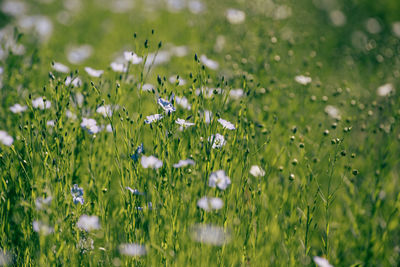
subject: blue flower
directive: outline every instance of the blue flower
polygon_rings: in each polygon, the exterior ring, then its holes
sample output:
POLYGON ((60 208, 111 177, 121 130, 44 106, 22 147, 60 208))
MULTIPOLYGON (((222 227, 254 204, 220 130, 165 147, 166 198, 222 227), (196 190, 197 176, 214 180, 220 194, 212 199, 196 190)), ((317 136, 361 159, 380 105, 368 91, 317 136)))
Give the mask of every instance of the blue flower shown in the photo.
POLYGON ((134 154, 132 156, 131 154, 131 158, 135 161, 133 162, 137 162, 141 155, 142 154, 144 153, 144 147, 142 142, 141 145, 139 145, 136 149, 134 154))
POLYGON ((75 183, 74 185, 71 189, 71 194, 73 197, 73 203, 76 204, 80 203, 82 205, 84 204, 84 200, 83 196, 84 192, 82 188, 78 187, 77 183, 76 185, 75 183))

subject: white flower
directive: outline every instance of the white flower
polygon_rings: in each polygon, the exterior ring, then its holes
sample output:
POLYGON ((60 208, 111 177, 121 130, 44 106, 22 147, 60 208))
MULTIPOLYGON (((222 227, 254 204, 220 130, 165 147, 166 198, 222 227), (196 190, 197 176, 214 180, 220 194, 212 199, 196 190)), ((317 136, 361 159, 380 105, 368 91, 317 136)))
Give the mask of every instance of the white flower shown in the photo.
POLYGON ((339 109, 334 106, 330 105, 327 105, 324 110, 329 116, 335 119, 340 119, 340 113, 339 109))
POLYGON ((70 120, 75 120, 77 118, 76 114, 75 114, 69 110, 67 110, 66 113, 67 118, 72 119, 70 120))
POLYGON ((390 93, 395 91, 395 89, 393 85, 394 84, 388 83, 383 85, 379 87, 378 86, 377 93, 378 95, 383 97, 384 96, 388 96, 390 93))
POLYGON ((111 125, 112 124, 108 124, 106 127, 106 131, 110 133, 114 132, 113 131, 113 129, 111 125))
POLYGON ((300 84, 305 85, 306 85, 312 82, 312 78, 307 76, 301 75, 297 75, 299 76, 295 76, 295 81, 300 84))
POLYGON ((218 122, 222 125, 224 129, 233 130, 237 129, 233 126, 235 125, 230 122, 221 118, 217 120, 219 121, 218 122))
POLYGON ((104 106, 99 106, 96 110, 96 112, 102 115, 104 116, 102 117, 111 117, 113 113, 112 109, 110 105, 106 105, 104 106))
POLYGON ((70 71, 69 67, 62 64, 63 63, 54 62, 53 67, 54 70, 58 72, 64 73, 68 73, 70 71))
POLYGON ((196 224, 198 225, 194 225, 191 229, 191 236, 195 241, 212 245, 221 246, 230 241, 230 236, 222 227, 209 224, 206 225, 202 224, 196 224))
POLYGON ((176 164, 173 165, 174 168, 178 168, 185 167, 189 165, 195 165, 195 161, 191 159, 187 159, 185 160, 181 160, 176 164))
POLYGON ((17 113, 21 113, 27 110, 27 106, 21 106, 21 105, 17 103, 15 104, 14 105, 10 107, 11 112, 16 114, 17 113))
POLYGON ((320 267, 332 267, 334 266, 330 264, 329 261, 324 258, 316 256, 313 259, 316 265, 318 265, 320 267))
POLYGON ((183 119, 178 118, 176 121, 176 123, 180 125, 185 128, 188 127, 195 125, 195 123, 188 122, 183 119))
POLYGON ((206 57, 208 56, 202 55, 201 54, 200 60, 205 66, 213 70, 215 70, 219 68, 219 63, 215 61, 208 58, 206 57))
POLYGON ((74 64, 79 64, 81 63, 91 56, 93 49, 90 45, 82 45, 82 46, 70 48, 67 53, 67 57, 68 61, 74 64))
POLYGON ((51 102, 47 100, 45 102, 42 97, 38 97, 40 98, 37 98, 33 100, 32 101, 32 105, 34 108, 38 108, 42 110, 47 109, 49 109, 51 106, 51 102))
POLYGON ((153 156, 149 156, 149 157, 143 155, 141 158, 141 163, 144 169, 145 168, 150 168, 157 169, 161 167, 162 167, 163 164, 162 161, 157 158, 153 156))
POLYGON ((181 97, 176 96, 175 99, 175 103, 185 109, 190 110, 191 110, 191 106, 188 101, 188 100, 185 96, 181 97))
POLYGON ((6 146, 10 146, 12 145, 14 141, 13 137, 9 136, 7 132, 5 131, 0 130, 0 142, 2 143, 6 146))
POLYGON ((397 21, 392 24, 392 29, 393 33, 396 37, 400 38, 400 21, 397 21))
POLYGON ((99 218, 96 216, 81 215, 77 223, 77 227, 83 230, 88 231, 100 229, 99 218))
POLYGON ((11 256, 0 248, 0 266, 6 266, 10 264, 11 264, 11 260, 12 260, 11 256))
POLYGON ((148 124, 150 124, 154 122, 162 119, 163 117, 163 115, 159 114, 153 114, 155 115, 150 115, 146 117, 145 123, 148 124))
POLYGON ((152 89, 156 89, 154 88, 156 87, 151 84, 143 84, 142 89, 144 91, 152 91, 152 89))
POLYGON ((226 142, 224 136, 220 134, 217 133, 216 135, 213 135, 208 138, 209 143, 210 142, 213 142, 212 147, 213 149, 218 148, 220 148, 224 146, 226 142))
POLYGON ((169 80, 171 84, 176 84, 174 83, 178 82, 178 85, 181 86, 185 85, 186 83, 186 81, 185 80, 181 78, 177 79, 177 77, 175 76, 171 76, 169 79, 169 80))
POLYGON ((231 182, 230 178, 226 175, 224 170, 219 170, 215 172, 212 172, 209 178, 209 186, 214 188, 217 187, 222 190, 225 190, 231 183, 231 182))
POLYGON ((96 134, 101 131, 101 129, 97 124, 96 120, 89 118, 82 118, 81 127, 85 129, 91 134, 96 134))
POLYGON ((164 110, 165 111, 169 113, 171 113, 177 110, 175 108, 168 100, 166 100, 162 98, 158 98, 158 101, 157 102, 164 110))
POLYGON ((46 122, 46 125, 52 127, 56 126, 55 125, 55 121, 54 120, 50 120, 46 122))
POLYGON ((99 77, 105 72, 102 70, 97 70, 90 67, 86 67, 84 68, 85 70, 90 76, 95 77, 99 77))
POLYGON ((123 63, 112 62, 110 65, 110 67, 111 67, 113 71, 117 72, 121 72, 123 73, 127 72, 128 69, 127 68, 123 63))
POLYGON ((206 211, 217 210, 221 209, 222 208, 224 204, 222 200, 223 199, 211 197, 209 198, 205 196, 204 197, 203 197, 197 202, 197 206, 206 211))
POLYGON ((145 246, 133 243, 129 244, 122 244, 119 246, 119 250, 121 254, 128 256, 142 256, 146 254, 147 252, 145 246))
POLYGON ((208 110, 204 110, 204 117, 205 123, 209 124, 211 122, 212 118, 212 112, 208 110))
POLYGON ((146 67, 150 67, 151 65, 155 65, 154 66, 166 63, 170 60, 171 56, 170 52, 166 51, 160 51, 156 54, 157 53, 151 53, 149 54, 145 63, 145 64, 146 67), (153 62, 154 60, 154 64, 153 62))
POLYGON ((51 196, 46 197, 48 198, 44 198, 42 197, 36 198, 35 202, 37 210, 42 210, 45 206, 49 206, 51 204, 52 198, 51 196))
POLYGON ((266 173, 265 172, 262 168, 256 165, 252 165, 254 166, 251 166, 250 170, 250 174, 256 177, 260 177, 265 176, 266 173))
POLYGON ((48 235, 49 234, 54 233, 54 228, 49 226, 45 224, 40 221, 33 221, 32 226, 34 231, 40 233, 44 235, 48 235))
POLYGON ((205 8, 203 3, 201 1, 197 0, 192 0, 188 2, 188 7, 191 13, 192 12, 194 14, 198 14, 204 11, 205 8))
POLYGON ((228 9, 226 12, 226 16, 229 23, 234 24, 240 24, 244 22, 246 17, 246 15, 243 11, 235 9, 228 9))
POLYGON ((73 78, 69 76, 68 75, 65 81, 65 85, 68 86, 72 85, 72 87, 80 87, 82 84, 82 82, 80 78, 78 77, 73 78))
POLYGON ((243 89, 232 89, 229 93, 230 97, 234 99, 238 99, 242 97, 243 97, 244 93, 243 89))
POLYGON ((142 58, 137 56, 138 55, 133 52, 126 51, 125 53, 124 51, 124 56, 125 60, 131 63, 132 64, 138 64, 142 62, 143 60, 142 58))

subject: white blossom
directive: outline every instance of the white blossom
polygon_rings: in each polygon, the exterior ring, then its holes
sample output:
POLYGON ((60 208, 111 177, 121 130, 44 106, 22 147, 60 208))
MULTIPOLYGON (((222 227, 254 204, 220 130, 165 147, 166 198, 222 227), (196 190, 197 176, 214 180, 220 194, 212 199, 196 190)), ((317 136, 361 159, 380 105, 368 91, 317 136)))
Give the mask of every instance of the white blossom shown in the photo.
POLYGON ((147 252, 145 246, 133 243, 129 244, 122 244, 119 246, 119 250, 121 254, 128 256, 142 256, 146 254, 147 252))
POLYGON ((217 187, 222 190, 224 190, 231 184, 231 180, 230 179, 226 174, 224 170, 219 170, 215 172, 212 172, 209 178, 209 186, 214 188, 217 187))
POLYGON ((305 85, 306 85, 312 82, 312 78, 307 76, 301 75, 297 75, 299 76, 295 76, 295 81, 300 84, 305 85))
POLYGON ((217 120, 219 121, 218 122, 222 125, 224 129, 233 130, 237 129, 233 126, 235 125, 230 122, 221 118, 217 120))
POLYGON ((88 231, 100 229, 99 217, 95 216, 81 215, 77 223, 77 227, 83 230, 88 231))
POLYGON ((17 103, 15 104, 14 105, 10 107, 10 110, 11 112, 16 114, 17 113, 21 113, 27 110, 27 106, 21 106, 21 105, 17 103))
POLYGON ((224 204, 222 200, 223 199, 212 197, 207 197, 205 196, 198 200, 197 205, 200 208, 206 210, 204 211, 218 210, 222 208, 224 204))
POLYGON ((181 160, 177 163, 173 165, 174 168, 178 168, 185 167, 189 165, 195 165, 195 161, 191 159, 187 159, 185 160, 181 160))
POLYGON ((96 77, 97 78, 101 76, 104 72, 103 70, 97 70, 90 67, 86 67, 84 68, 85 70, 88 74, 89 75, 93 77, 96 77))
POLYGON ((68 66, 61 64, 63 63, 54 62, 53 67, 53 69, 57 71, 57 72, 64 73, 68 73, 70 70, 68 66))
POLYGON ((379 87, 378 86, 377 92, 378 96, 383 96, 381 97, 387 96, 392 92, 396 91, 395 90, 394 86, 392 85, 394 84, 388 83, 383 85, 379 87))
POLYGON ((205 66, 213 70, 215 70, 219 68, 219 63, 216 61, 212 60, 208 58, 206 57, 208 56, 202 55, 201 54, 200 60, 205 66))
POLYGON ((51 106, 51 102, 47 100, 45 102, 43 98, 44 97, 39 97, 33 100, 32 101, 32 105, 34 108, 38 108, 42 110, 47 109, 49 109, 51 106))
POLYGON ((159 114, 156 114, 147 116, 146 117, 145 123, 147 124, 150 124, 154 122, 162 119, 163 117, 163 115, 159 114))
POLYGON ((251 166, 250 170, 250 174, 256 177, 260 177, 265 176, 266 173, 265 172, 262 168, 256 165, 252 165, 254 166, 251 166))
POLYGON ((140 57, 136 54, 134 52, 126 51, 125 53, 124 51, 124 56, 125 60, 131 63, 132 64, 140 64, 143 60, 144 59, 140 57))
POLYGON ((141 158, 141 164, 143 167, 144 168, 150 168, 157 169, 161 167, 162 167, 163 164, 162 161, 157 158, 153 156, 148 156, 148 157, 143 155, 141 158))
POLYGON ((10 136, 6 131, 0 130, 0 142, 4 144, 3 145, 7 146, 11 146, 12 145, 14 141, 13 137, 10 136))
POLYGON ((246 17, 246 15, 243 11, 231 8, 226 11, 226 17, 229 22, 229 23, 234 24, 240 24, 244 22, 246 17))
POLYGON ((223 135, 217 133, 217 134, 210 136, 208 139, 209 142, 212 142, 212 148, 214 149, 223 147, 226 143, 225 139, 223 135))

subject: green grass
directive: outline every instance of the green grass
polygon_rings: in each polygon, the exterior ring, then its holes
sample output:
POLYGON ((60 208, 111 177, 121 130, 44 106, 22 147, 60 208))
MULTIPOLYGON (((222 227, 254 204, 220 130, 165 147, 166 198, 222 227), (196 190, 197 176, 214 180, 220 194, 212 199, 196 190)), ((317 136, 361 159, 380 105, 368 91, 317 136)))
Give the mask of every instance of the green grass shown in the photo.
POLYGON ((126 13, 113 13, 105 5, 111 1, 82 1, 80 11, 72 12, 70 24, 66 25, 57 22, 59 11, 66 10, 61 1, 41 3, 26 0, 27 15, 45 15, 53 22, 53 32, 47 41, 30 30, 14 29, 19 17, 0 13, 0 25, 7 25, 1 43, 6 56, 1 58, 0 127, 15 139, 11 146, 0 144, 0 266, 5 252, 10 265, 23 266, 315 266, 313 256, 325 257, 333 266, 396 266, 400 261, 399 198, 400 108, 399 93, 400 42, 392 30, 392 24, 400 19, 398 2, 388 0, 378 6, 366 1, 337 1, 336 9, 341 9, 347 18, 345 26, 335 28, 329 20, 329 11, 319 9, 310 1, 278 1, 291 8, 291 16, 281 20, 274 19, 277 6, 270 1, 202 1, 207 9, 201 14, 192 14, 186 9, 179 12, 169 12, 164 1, 158 1, 150 10, 148 1, 135 1, 135 8, 126 13), (149 64, 129 65, 129 73, 115 73, 108 65, 125 51, 134 51, 149 64), (164 64, 156 65, 147 60, 149 54, 170 51, 173 46, 187 46, 187 56, 173 56, 164 64), (67 52, 70 47, 85 44, 92 45, 92 55, 81 64, 68 63, 67 52), (143 142, 145 156, 155 156, 164 163, 160 169, 145 168, 131 156, 143 142), (158 96, 169 101, 174 95, 187 98, 191 106, 190 111, 173 102, 176 111, 168 115, 157 103, 158 96), (208 186, 210 174, 223 169, 232 182, 225 190, 208 186), (203 196, 220 198, 224 204, 220 210, 205 211, 196 204, 203 196), (99 126, 112 126, 112 132, 102 131, 93 135, 80 126, 83 118, 94 118, 99 126), (218 244, 197 241, 198 225, 212 225, 218 228, 211 235, 218 244), (84 214, 98 217, 100 228, 89 232, 78 227, 78 220, 84 214), (139 256, 124 256, 119 245, 128 243, 144 245, 147 254, 139 256), (238 8, 246 13, 245 23, 231 25, 224 14, 228 8, 238 8), (382 28, 378 34, 367 33, 364 22, 371 17, 376 18, 382 28), (84 190, 84 204, 74 204, 71 189, 75 183, 84 190), (377 96, 377 87, 391 82, 396 91, 388 96, 377 96), (42 110, 33 107, 32 100, 43 96, 51 103, 51 108, 42 110), (222 148, 212 148, 211 136, 218 133, 225 137, 226 143, 222 148), (203 54, 219 63, 217 71, 206 67, 199 59, 203 54), (60 62, 70 67, 71 73, 59 73, 52 68, 52 62, 60 62), (100 78, 90 77, 83 69, 87 66, 105 71, 100 78), (82 85, 78 87, 64 85, 67 76, 80 77, 82 85), (95 110, 102 105, 112 105, 112 115, 104 117, 95 110), (9 42, 24 45, 25 53, 17 54, 5 44, 9 42), (35 220, 52 228, 51 234, 34 230, 35 220), (252 165, 259 165, 266 174, 257 178, 249 173, 252 165), (196 165, 179 168, 172 167, 182 159, 193 159, 196 165), (25 112, 14 114, 8 109, 16 103, 28 106, 25 112), (311 77, 312 83, 303 86, 294 80, 299 74, 311 77), (146 115, 164 114, 164 118, 151 124, 145 124, 146 115), (183 130, 175 122, 179 117, 196 124, 183 130), (325 112, 327 105, 339 109, 340 118, 334 118, 325 112), (367 39, 361 48, 353 37, 358 30, 367 39), (210 96, 195 93, 198 88, 218 88, 210 96), (236 130, 223 129, 219 117, 232 122, 236 130), (50 204, 39 208, 36 199, 52 196, 50 204), (168 80, 175 74, 187 83, 181 87, 168 80), (230 91, 239 88, 245 93, 239 98, 230 97, 230 91), (155 91, 138 90, 148 82, 155 87, 155 91), (204 110, 212 111, 212 121, 206 124, 204 110), (226 41, 222 49, 215 48, 217 39, 226 41), (136 195, 127 190, 128 186, 144 194, 136 195), (67 118, 67 111, 74 113, 77 119, 67 118), (76 100, 80 95, 84 97, 83 104, 76 100), (52 119, 54 126, 46 125, 52 119))

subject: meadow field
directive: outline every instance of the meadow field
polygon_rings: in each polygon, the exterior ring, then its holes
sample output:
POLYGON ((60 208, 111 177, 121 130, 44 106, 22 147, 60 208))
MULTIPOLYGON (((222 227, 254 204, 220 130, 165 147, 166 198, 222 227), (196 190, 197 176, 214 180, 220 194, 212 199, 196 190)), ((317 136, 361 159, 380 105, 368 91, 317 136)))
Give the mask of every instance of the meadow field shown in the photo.
POLYGON ((1 0, 0 5, 0 266, 376 266, 400 266, 400 98, 400 2, 396 0, 91 0, 1 0))

